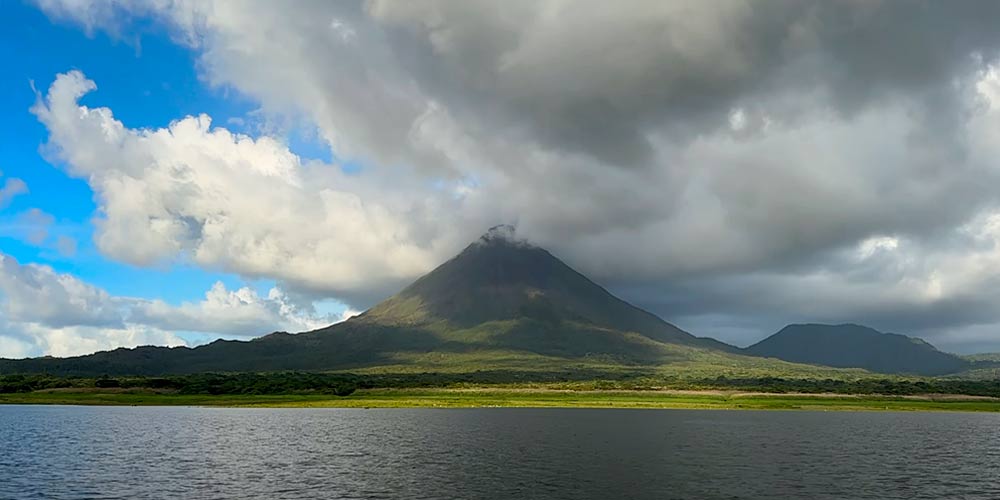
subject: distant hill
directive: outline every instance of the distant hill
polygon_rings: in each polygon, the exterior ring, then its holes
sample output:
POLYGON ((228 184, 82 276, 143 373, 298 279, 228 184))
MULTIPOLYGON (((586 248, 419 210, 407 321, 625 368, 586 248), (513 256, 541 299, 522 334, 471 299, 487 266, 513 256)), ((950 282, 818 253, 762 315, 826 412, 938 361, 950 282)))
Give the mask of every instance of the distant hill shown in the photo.
POLYGON ((968 379, 989 380, 1000 380, 1000 353, 981 353, 975 354, 960 356, 969 363, 968 368, 955 376, 968 379))
POLYGON ((850 324, 838 325, 806 324, 788 325, 780 331, 745 350, 749 354, 799 363, 815 364, 843 368, 854 367, 882 373, 905 373, 925 375, 939 375, 959 372, 969 367, 969 362, 957 356, 939 351, 932 345, 918 338, 889 333, 883 333, 868 327, 850 324))
POLYGON ((762 361, 732 354, 739 350, 716 340, 695 337, 648 312, 620 300, 543 249, 516 239, 511 228, 499 225, 457 255, 394 296, 346 322, 302 334, 275 333, 250 341, 218 341, 196 348, 143 347, 110 351, 81 357, 0 360, 0 372, 44 372, 85 375, 116 374, 159 374, 221 371, 335 370, 386 367, 395 370, 472 370, 486 368, 546 369, 561 365, 652 366, 674 363, 718 364, 724 367, 761 365, 762 361))
POLYGON ((1000 353, 993 352, 995 353, 982 353, 966 355, 962 356, 962 358, 972 362, 991 363, 1000 363, 1000 353))

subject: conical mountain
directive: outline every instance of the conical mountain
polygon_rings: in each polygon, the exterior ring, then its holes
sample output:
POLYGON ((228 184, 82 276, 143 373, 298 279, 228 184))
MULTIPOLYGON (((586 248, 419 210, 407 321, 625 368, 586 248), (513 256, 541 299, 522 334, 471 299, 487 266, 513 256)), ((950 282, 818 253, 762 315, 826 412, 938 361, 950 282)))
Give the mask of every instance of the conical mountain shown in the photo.
POLYGON ((396 295, 370 309, 358 320, 388 325, 401 326, 431 325, 444 323, 455 328, 467 328, 490 322, 518 320, 529 320, 546 323, 563 322, 638 333, 662 342, 698 345, 701 340, 647 312, 617 298, 543 249, 516 238, 511 226, 496 226, 455 257, 419 279, 396 295))

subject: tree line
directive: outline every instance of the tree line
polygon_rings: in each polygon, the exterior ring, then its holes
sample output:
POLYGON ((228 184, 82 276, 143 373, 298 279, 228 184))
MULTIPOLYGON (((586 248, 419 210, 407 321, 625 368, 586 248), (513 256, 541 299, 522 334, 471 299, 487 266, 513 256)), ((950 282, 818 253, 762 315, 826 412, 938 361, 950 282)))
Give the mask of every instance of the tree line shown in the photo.
POLYGON ((628 390, 687 389, 715 389, 773 393, 883 394, 889 395, 949 394, 1000 397, 1000 380, 865 378, 851 380, 831 379, 806 379, 775 377, 740 377, 688 378, 630 371, 606 372, 585 369, 547 372, 533 372, 494 370, 458 373, 368 374, 303 372, 243 373, 206 373, 157 377, 98 377, 94 378, 31 374, 0 375, 0 393, 28 392, 51 389, 143 389, 184 394, 297 394, 316 393, 346 396, 359 389, 388 388, 418 388, 505 385, 539 385, 577 389, 628 390))

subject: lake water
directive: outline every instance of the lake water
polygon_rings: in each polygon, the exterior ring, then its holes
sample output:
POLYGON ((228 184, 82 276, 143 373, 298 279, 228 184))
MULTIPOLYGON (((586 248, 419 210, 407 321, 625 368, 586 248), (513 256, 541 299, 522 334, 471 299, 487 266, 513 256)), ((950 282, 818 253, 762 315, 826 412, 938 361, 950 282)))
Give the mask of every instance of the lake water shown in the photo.
POLYGON ((222 409, 159 407, 78 407, 0 406, 0 498, 120 499, 155 498, 504 499, 760 499, 793 498, 828 499, 949 498, 1000 499, 1000 414, 948 413, 757 412, 743 411, 538 409, 390 409, 222 409))

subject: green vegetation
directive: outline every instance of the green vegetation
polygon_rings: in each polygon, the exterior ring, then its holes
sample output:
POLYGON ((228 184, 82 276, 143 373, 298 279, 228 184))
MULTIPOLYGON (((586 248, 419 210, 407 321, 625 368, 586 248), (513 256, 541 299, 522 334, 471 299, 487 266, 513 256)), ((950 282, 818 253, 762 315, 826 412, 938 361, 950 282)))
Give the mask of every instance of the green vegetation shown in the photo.
POLYGON ((60 390, 28 393, 0 394, 0 403, 13 404, 154 405, 249 407, 316 407, 372 408, 409 407, 436 408, 484 407, 575 407, 598 408, 679 408, 702 409, 819 410, 921 411, 1000 411, 1000 400, 957 399, 953 397, 921 397, 794 395, 724 392, 618 391, 581 391, 550 389, 509 389, 499 388, 479 389, 364 389, 343 397, 315 394, 255 395, 205 395, 162 393, 149 390, 119 390, 115 392, 76 391, 70 392, 60 390))
POLYGON ((981 353, 977 354, 974 354, 962 356, 965 359, 971 362, 992 362, 1000 364, 1000 353, 981 353))
POLYGON ((294 407, 600 407, 637 408, 804 409, 1000 411, 1000 380, 989 381, 889 378, 830 379, 746 378, 686 378, 660 375, 653 371, 576 371, 486 371, 467 373, 321 373, 203 374, 161 377, 78 378, 41 375, 0 375, 0 404, 169 405, 294 407))
POLYGON ((982 354, 968 355, 962 357, 969 362, 969 368, 961 372, 949 375, 950 378, 981 380, 991 380, 1000 379, 1000 353, 986 353, 982 354))
POLYGON ((0 376, 0 393, 28 393, 40 391, 54 391, 71 392, 75 391, 98 392, 102 389, 152 391, 159 394, 200 395, 252 395, 309 393, 342 396, 350 394, 358 388, 361 377, 347 374, 333 374, 290 372, 286 373, 248 373, 218 374, 212 373, 181 376, 159 377, 102 377, 98 378, 60 377, 45 375, 14 375, 0 376))

